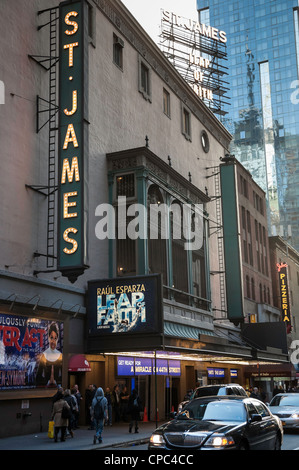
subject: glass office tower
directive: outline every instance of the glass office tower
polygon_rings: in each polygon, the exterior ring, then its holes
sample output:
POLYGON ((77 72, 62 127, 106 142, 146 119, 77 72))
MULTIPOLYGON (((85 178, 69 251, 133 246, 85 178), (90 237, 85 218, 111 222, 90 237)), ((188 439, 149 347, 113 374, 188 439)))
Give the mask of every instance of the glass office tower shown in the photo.
POLYGON ((273 235, 279 235, 287 239, 299 251, 299 27, 299 0, 197 0, 200 23, 204 23, 225 31, 227 35, 228 75, 227 79, 231 104, 223 106, 227 114, 219 118, 233 136, 231 152, 251 173, 256 182, 265 190, 268 203, 269 232, 273 235))

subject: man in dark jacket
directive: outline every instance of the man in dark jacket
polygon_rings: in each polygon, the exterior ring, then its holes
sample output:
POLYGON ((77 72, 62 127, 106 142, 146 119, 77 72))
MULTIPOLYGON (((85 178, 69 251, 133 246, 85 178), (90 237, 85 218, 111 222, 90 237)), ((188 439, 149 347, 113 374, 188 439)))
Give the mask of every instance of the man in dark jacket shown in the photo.
POLYGON ((129 426, 129 431, 131 434, 134 423, 135 423, 135 433, 138 433, 138 422, 140 418, 141 404, 141 402, 138 394, 136 390, 137 389, 134 389, 129 397, 128 406, 128 413, 130 414, 131 418, 129 426))

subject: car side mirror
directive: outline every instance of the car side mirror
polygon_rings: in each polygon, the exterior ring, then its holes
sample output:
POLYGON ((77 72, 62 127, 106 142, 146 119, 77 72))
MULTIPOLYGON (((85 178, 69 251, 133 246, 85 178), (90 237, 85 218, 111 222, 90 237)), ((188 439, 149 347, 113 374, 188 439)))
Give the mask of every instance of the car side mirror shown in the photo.
POLYGON ((262 415, 260 414, 253 414, 251 417, 250 421, 251 423, 254 422, 258 422, 262 421, 262 415))

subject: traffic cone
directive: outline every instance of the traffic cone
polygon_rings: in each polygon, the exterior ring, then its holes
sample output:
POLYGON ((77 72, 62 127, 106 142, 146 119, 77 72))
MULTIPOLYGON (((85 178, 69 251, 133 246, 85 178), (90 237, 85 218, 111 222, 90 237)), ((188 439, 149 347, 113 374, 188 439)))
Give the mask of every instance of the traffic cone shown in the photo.
POLYGON ((174 410, 174 406, 172 405, 171 411, 173 414, 174 410))
POLYGON ((148 422, 148 418, 146 408, 145 406, 144 411, 143 418, 143 422, 148 422))

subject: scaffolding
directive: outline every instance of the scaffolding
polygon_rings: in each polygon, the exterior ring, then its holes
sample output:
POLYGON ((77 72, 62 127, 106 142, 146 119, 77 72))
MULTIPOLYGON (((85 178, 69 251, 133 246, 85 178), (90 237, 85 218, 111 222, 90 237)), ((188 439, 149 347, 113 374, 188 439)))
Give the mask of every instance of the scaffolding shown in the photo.
POLYGON ((166 57, 195 92, 214 113, 222 116, 228 113, 224 111, 223 106, 230 104, 227 94, 229 90, 225 77, 228 73, 228 69, 223 63, 227 58, 226 44, 211 38, 202 36, 196 31, 190 30, 181 26, 177 26, 174 21, 170 22, 166 22, 161 19, 161 30, 159 46, 166 57), (197 64, 191 59, 195 57, 199 57, 204 60, 206 65, 197 64))

